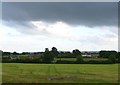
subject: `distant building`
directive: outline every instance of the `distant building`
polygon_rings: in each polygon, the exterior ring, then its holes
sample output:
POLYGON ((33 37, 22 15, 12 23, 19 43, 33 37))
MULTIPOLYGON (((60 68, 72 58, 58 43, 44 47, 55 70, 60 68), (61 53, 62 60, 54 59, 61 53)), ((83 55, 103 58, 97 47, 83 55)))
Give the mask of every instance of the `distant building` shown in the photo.
POLYGON ((12 60, 20 59, 21 58, 17 55, 12 55, 11 53, 10 58, 12 60))
POLYGON ((90 54, 84 54, 81 56, 86 57, 92 58, 91 57, 93 56, 90 54))
POLYGON ((86 52, 82 52, 82 56, 88 58, 98 58, 99 56, 99 52, 95 51, 96 52, 92 51, 84 51, 86 52))

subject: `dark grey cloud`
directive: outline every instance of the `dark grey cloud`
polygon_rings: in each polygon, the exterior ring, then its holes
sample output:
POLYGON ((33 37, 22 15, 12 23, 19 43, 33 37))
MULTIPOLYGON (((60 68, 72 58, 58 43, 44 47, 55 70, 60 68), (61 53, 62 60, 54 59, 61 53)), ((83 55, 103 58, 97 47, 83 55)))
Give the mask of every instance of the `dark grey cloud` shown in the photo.
POLYGON ((9 22, 10 21, 15 21, 19 23, 17 24, 23 24, 21 23, 35 20, 41 20, 51 22, 59 21, 63 21, 73 25, 77 25, 94 26, 99 26, 106 25, 111 26, 109 25, 115 26, 117 25, 118 11, 118 3, 116 2, 81 2, 4 2, 2 5, 2 19, 9 22))

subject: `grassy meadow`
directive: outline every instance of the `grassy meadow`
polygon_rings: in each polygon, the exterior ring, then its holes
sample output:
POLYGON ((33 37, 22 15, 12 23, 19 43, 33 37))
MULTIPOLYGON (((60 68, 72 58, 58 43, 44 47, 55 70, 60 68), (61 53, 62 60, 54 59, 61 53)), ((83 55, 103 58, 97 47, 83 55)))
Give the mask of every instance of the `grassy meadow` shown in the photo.
POLYGON ((118 81, 118 64, 32 64, 14 63, 3 63, 2 66, 3 66, 2 71, 2 82, 5 83, 117 83, 118 81))
MULTIPOLYGON (((83 58, 84 61, 96 60, 97 61, 104 61, 109 59, 106 58, 83 58)), ((76 61, 76 58, 57 58, 57 60, 61 60, 72 61, 76 61)))

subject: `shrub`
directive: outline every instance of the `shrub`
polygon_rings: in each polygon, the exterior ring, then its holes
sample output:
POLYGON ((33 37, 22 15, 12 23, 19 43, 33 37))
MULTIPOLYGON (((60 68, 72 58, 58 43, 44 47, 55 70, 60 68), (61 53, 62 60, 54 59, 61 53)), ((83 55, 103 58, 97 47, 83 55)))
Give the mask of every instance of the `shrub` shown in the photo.
POLYGON ((45 63, 51 63, 54 59, 54 54, 51 52, 45 52, 43 57, 42 58, 42 62, 45 63))
POLYGON ((108 62, 115 63, 116 63, 116 56, 113 54, 110 55, 108 60, 110 61, 108 62))
POLYGON ((78 56, 76 60, 76 63, 84 63, 84 61, 82 57, 83 56, 78 56))

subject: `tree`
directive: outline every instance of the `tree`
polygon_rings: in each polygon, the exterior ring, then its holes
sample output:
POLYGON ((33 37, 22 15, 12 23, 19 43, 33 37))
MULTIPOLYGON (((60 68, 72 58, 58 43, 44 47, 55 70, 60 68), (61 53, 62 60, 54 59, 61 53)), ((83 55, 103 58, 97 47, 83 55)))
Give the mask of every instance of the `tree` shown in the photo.
POLYGON ((112 63, 115 63, 116 62, 116 58, 115 54, 111 54, 109 57, 109 61, 112 63))
POLYGON ((118 61, 120 64, 120 52, 118 52, 118 61))
POLYGON ((52 52, 57 52, 57 48, 56 47, 52 47, 52 52))
POLYGON ((27 52, 22 52, 21 55, 29 55, 31 53, 27 52))
POLYGON ((47 48, 45 48, 45 52, 49 52, 49 49, 47 48))
POLYGON ((78 56, 76 60, 77 63, 83 63, 84 61, 82 56, 78 56))
POLYGON ((73 56, 77 57, 76 58, 76 62, 79 63, 83 63, 83 58, 81 53, 78 49, 74 49, 76 50, 73 50, 73 56))
POLYGON ((9 52, 3 52, 2 55, 5 56, 10 56, 11 53, 9 52))
POLYGON ((51 63, 54 59, 54 58, 51 52, 50 51, 46 51, 46 53, 45 51, 43 55, 44 55, 42 58, 42 62, 47 63, 51 63))
POLYGON ((42 62, 47 63, 51 63, 54 59, 55 56, 54 52, 56 52, 56 48, 52 48, 52 52, 51 50, 50 52, 48 48, 45 48, 45 52, 43 54, 44 56, 42 58, 42 62))
POLYGON ((52 48, 51 52, 54 58, 57 57, 59 52, 58 52, 56 47, 52 47, 52 48))
POLYGON ((109 57, 112 53, 117 59, 117 52, 115 51, 100 51, 99 54, 100 57, 103 58, 109 58, 109 57))
POLYGON ((100 57, 103 58, 108 58, 109 56, 109 52, 107 51, 100 51, 99 54, 100 57))
POLYGON ((75 57, 80 56, 82 56, 81 52, 77 49, 75 49, 74 51, 73 49, 73 54, 75 57))
POLYGON ((11 53, 14 55, 18 55, 20 53, 15 52, 11 53))

